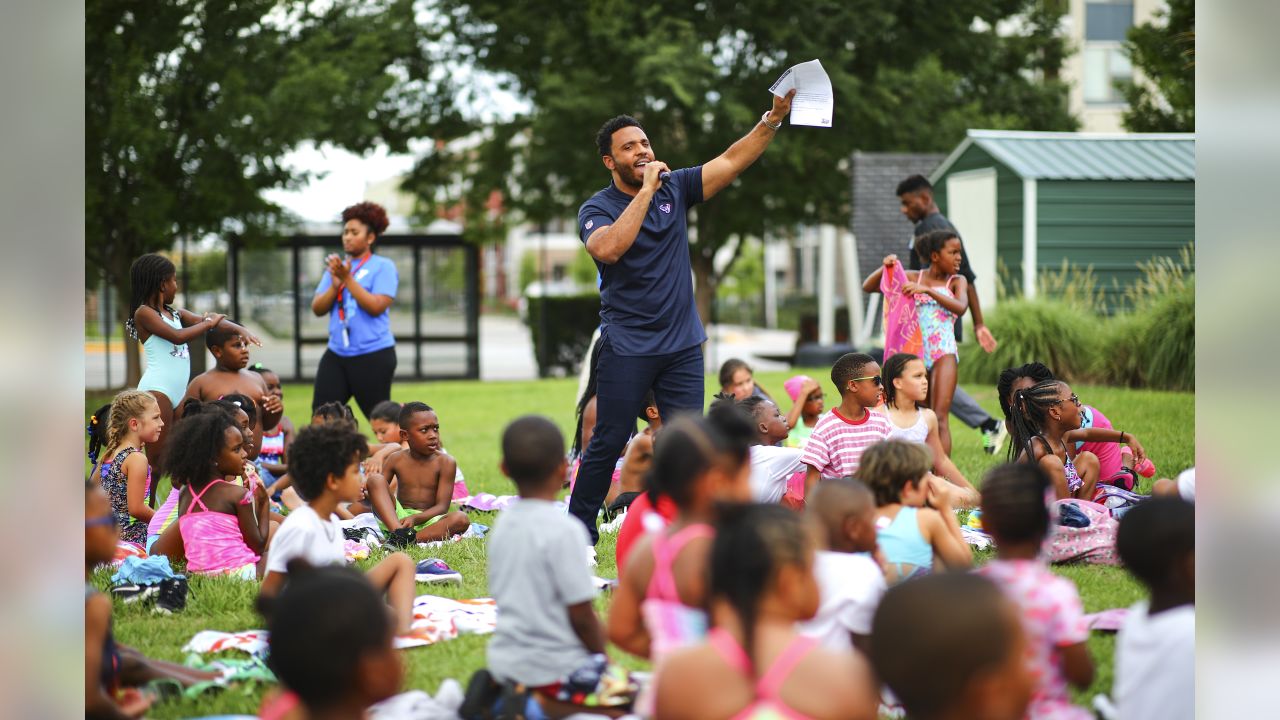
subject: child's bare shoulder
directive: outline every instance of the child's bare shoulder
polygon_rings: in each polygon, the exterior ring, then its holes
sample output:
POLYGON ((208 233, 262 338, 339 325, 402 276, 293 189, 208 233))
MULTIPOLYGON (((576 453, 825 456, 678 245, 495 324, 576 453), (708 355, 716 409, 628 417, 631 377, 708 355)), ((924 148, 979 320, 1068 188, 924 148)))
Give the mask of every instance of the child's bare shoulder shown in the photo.
POLYGON ((803 686, 796 694, 802 697, 820 698, 824 708, 812 708, 807 710, 816 718, 875 718, 878 702, 869 666, 864 659, 852 652, 837 652, 818 647, 808 653, 792 676, 798 679, 803 686))

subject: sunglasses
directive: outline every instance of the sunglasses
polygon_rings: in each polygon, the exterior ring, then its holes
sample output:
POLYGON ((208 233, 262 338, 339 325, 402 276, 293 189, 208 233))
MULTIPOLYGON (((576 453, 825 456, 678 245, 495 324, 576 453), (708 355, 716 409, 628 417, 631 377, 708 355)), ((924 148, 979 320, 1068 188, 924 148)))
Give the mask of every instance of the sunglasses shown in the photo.
POLYGON ((1077 395, 1073 393, 1069 398, 1064 399, 1060 399, 1051 404, 1055 405, 1069 401, 1073 403, 1075 406, 1079 407, 1081 406, 1081 402, 1077 395))
POLYGON ((113 514, 92 519, 87 519, 85 522, 85 528, 100 526, 107 526, 116 527, 118 524, 116 516, 113 514))
POLYGON ((869 376, 854 378, 850 381, 857 382, 867 380, 871 380, 878 387, 882 386, 882 380, 881 376, 877 375, 875 376, 869 376))

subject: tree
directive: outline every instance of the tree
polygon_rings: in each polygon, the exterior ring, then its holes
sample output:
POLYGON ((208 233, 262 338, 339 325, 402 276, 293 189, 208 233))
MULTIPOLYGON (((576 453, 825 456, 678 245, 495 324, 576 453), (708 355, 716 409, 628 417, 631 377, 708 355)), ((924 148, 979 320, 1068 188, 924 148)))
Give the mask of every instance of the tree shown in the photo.
POLYGON ((1133 65, 1142 74, 1138 79, 1120 85, 1129 106, 1123 117, 1124 126, 1131 132, 1195 132, 1195 74, 1194 69, 1195 13, 1194 0, 1169 0, 1168 7, 1157 12, 1154 21, 1130 28, 1125 46, 1133 65))
MULTIPOLYGON (((138 255, 171 247, 176 238, 228 232, 250 241, 266 237, 289 219, 262 195, 264 189, 295 187, 307 178, 281 161, 303 141, 329 142, 359 152, 383 143, 397 150, 432 124, 449 122, 430 97, 450 90, 450 78, 433 75, 426 51, 431 29, 416 22, 412 0, 335 0, 325 3, 270 0, 242 0, 236 3, 171 0, 94 0, 86 5, 86 263, 101 272, 118 293, 122 322, 128 310, 129 266, 138 255)), ((135 384, 140 374, 136 345, 129 345, 127 383, 135 384)))
POLYGON ((499 85, 527 101, 530 109, 476 131, 464 129, 448 141, 469 136, 467 142, 441 143, 416 167, 406 184, 428 207, 501 190, 511 208, 533 223, 575 215, 579 205, 609 181, 593 142, 595 130, 610 116, 626 112, 641 119, 660 159, 678 167, 709 161, 748 131, 771 103, 767 89, 789 65, 819 57, 833 82, 836 101, 834 129, 784 128, 764 156, 734 186, 692 214, 691 252, 699 310, 706 320, 716 283, 734 264, 717 270, 711 261, 720 247, 741 248, 741 237, 763 237, 797 223, 848 222, 850 181, 847 161, 854 150, 941 151, 960 141, 967 127, 1063 130, 1077 127, 1067 109, 1065 84, 1055 78, 1065 51, 1057 29, 1061 10, 1040 0, 938 0, 922 3, 870 0, 799 3, 776 0, 658 0, 646 3, 596 0, 559 4, 553 14, 535 4, 490 0, 437 0, 436 8, 450 37, 457 40, 456 61, 497 78, 499 85), (1022 17, 1015 35, 996 33, 997 22, 1022 17))

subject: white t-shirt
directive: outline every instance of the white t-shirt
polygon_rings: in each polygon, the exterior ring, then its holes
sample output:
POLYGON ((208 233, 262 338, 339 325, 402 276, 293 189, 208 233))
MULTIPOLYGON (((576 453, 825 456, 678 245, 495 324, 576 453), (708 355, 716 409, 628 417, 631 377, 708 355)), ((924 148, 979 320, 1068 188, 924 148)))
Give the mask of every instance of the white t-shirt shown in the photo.
POLYGON ((816 555, 814 571, 820 587, 821 599, 819 610, 812 620, 797 625, 801 634, 818 639, 824 647, 837 651, 847 651, 853 648, 850 634, 870 635, 873 615, 887 586, 881 568, 869 554, 820 551, 816 555))
POLYGON ((1115 660, 1115 677, 1113 691, 1119 717, 1125 720, 1190 720, 1195 717, 1195 613, 1193 604, 1170 609, 1153 616, 1148 615, 1148 601, 1141 601, 1131 607, 1117 638, 1115 660))
POLYGON ((779 503, 786 490, 788 479, 802 468, 801 458, 803 454, 802 449, 760 445, 750 447, 751 474, 749 480, 754 500, 761 503, 779 503))
POLYGON ((1195 468, 1193 467, 1180 473, 1176 481, 1179 494, 1183 499, 1195 503, 1195 468))
POLYGON ((270 572, 287 573, 287 562, 300 556, 316 567, 345 563, 344 536, 341 527, 333 520, 323 520, 309 505, 305 504, 289 514, 273 538, 269 549, 266 570, 270 572))

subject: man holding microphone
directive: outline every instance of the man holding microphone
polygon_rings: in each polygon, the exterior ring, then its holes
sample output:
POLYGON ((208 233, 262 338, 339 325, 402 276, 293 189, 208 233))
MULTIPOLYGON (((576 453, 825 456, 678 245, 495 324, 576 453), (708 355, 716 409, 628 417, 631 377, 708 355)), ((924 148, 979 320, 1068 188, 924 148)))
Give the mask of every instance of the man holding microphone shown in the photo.
POLYGON ((646 392, 652 387, 664 422, 683 412, 701 412, 704 402, 704 362, 700 345, 707 339, 694 300, 688 244, 687 210, 719 193, 762 154, 791 110, 794 89, 784 97, 774 96, 772 108, 763 114, 752 130, 716 158, 702 165, 673 171, 657 158, 645 132, 634 118, 623 114, 607 121, 596 135, 603 166, 611 172, 612 182, 579 207, 578 232, 601 273, 601 343, 598 353, 597 419, 592 437, 586 448, 570 502, 570 512, 586 525, 593 543, 598 539, 596 519, 616 462, 634 428, 646 392))

